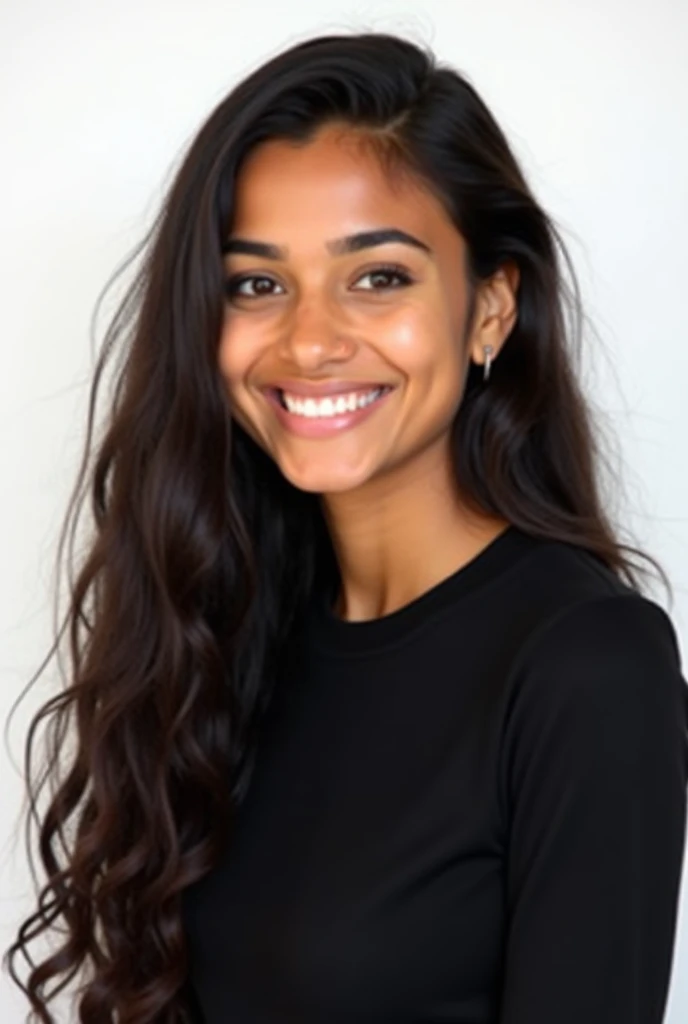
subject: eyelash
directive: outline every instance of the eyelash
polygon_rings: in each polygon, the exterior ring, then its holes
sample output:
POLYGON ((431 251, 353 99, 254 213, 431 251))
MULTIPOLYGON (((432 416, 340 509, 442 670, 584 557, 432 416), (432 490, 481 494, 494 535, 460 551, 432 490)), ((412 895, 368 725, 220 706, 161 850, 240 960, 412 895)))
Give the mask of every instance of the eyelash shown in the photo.
MULTIPOLYGON (((357 280, 381 273, 396 276, 401 280, 401 284, 389 287, 403 288, 412 283, 412 277, 402 268, 395 264, 382 264, 362 274, 357 280)), ((266 275, 257 274, 237 275, 228 279, 225 284, 226 293, 229 299, 233 298, 238 287, 246 281, 267 280, 274 283, 272 278, 266 275)), ((271 296, 243 294, 237 297, 244 299, 253 300, 271 296)), ((389 290, 389 288, 378 288, 372 287, 363 290, 365 291, 376 292, 389 290)))

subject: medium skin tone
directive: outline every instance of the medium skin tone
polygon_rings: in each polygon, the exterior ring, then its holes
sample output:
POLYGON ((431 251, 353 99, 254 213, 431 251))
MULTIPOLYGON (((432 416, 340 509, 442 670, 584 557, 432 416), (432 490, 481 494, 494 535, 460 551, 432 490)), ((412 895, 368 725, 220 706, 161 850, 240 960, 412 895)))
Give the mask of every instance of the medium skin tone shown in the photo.
POLYGON ((334 613, 350 622, 372 619, 398 610, 470 561, 507 527, 507 520, 471 513, 461 498, 451 461, 448 432, 461 400, 470 361, 484 363, 483 345, 492 345, 494 362, 516 321, 518 270, 509 264, 478 286, 471 325, 467 324, 469 296, 465 273, 466 245, 439 201, 418 181, 407 175, 392 180, 373 152, 350 128, 329 124, 305 146, 272 139, 253 150, 239 172, 230 238, 270 243, 283 250, 278 259, 231 250, 224 257, 229 286, 218 363, 232 403, 234 418, 275 461, 285 477, 297 488, 320 495, 340 568, 343 586, 334 613), (285 377, 295 382, 337 380, 393 385, 395 390, 361 422, 323 438, 295 436, 283 426, 261 388, 285 377), (334 251, 331 240, 383 228, 396 228, 413 236, 423 247, 393 241, 352 252, 334 251), (382 269, 387 262, 398 266, 398 271, 382 269))

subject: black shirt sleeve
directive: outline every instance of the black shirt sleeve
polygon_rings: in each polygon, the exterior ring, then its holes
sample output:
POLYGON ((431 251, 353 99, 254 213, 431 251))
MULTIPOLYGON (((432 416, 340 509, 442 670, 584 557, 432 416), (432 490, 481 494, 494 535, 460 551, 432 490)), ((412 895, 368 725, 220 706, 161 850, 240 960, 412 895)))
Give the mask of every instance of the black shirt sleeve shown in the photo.
POLYGON ((514 688, 504 728, 501 769, 509 824, 506 875, 507 924, 499 1024, 661 1024, 670 980, 685 839, 688 777, 688 688, 682 676, 678 645, 671 621, 658 604, 635 593, 588 600, 558 615, 528 642, 513 678, 514 688))

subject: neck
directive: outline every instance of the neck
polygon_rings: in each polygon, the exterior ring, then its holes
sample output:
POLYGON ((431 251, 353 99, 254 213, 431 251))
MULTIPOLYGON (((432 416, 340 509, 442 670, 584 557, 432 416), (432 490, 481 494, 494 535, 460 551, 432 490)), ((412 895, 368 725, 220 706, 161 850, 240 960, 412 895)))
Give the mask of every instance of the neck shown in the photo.
POLYGON ((438 445, 412 462, 353 491, 323 495, 322 502, 343 582, 333 612, 337 617, 349 621, 365 621, 386 615, 402 607, 465 565, 509 525, 506 520, 470 509, 461 497, 446 438, 442 446, 438 445))

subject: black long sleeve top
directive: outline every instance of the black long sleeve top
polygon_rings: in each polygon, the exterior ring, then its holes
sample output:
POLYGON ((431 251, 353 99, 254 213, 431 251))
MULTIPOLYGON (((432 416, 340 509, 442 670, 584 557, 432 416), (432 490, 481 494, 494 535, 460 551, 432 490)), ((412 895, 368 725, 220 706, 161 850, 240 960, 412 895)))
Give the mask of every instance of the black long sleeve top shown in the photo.
POLYGON ((254 773, 221 864, 184 894, 184 916, 191 953, 190 980, 205 1024, 661 1024, 669 991, 685 840, 688 778, 688 697, 674 624, 660 605, 634 591, 577 545, 535 539, 512 525, 466 565, 401 609, 373 621, 349 622, 335 618, 326 595, 316 597, 287 659, 260 735, 254 773))

